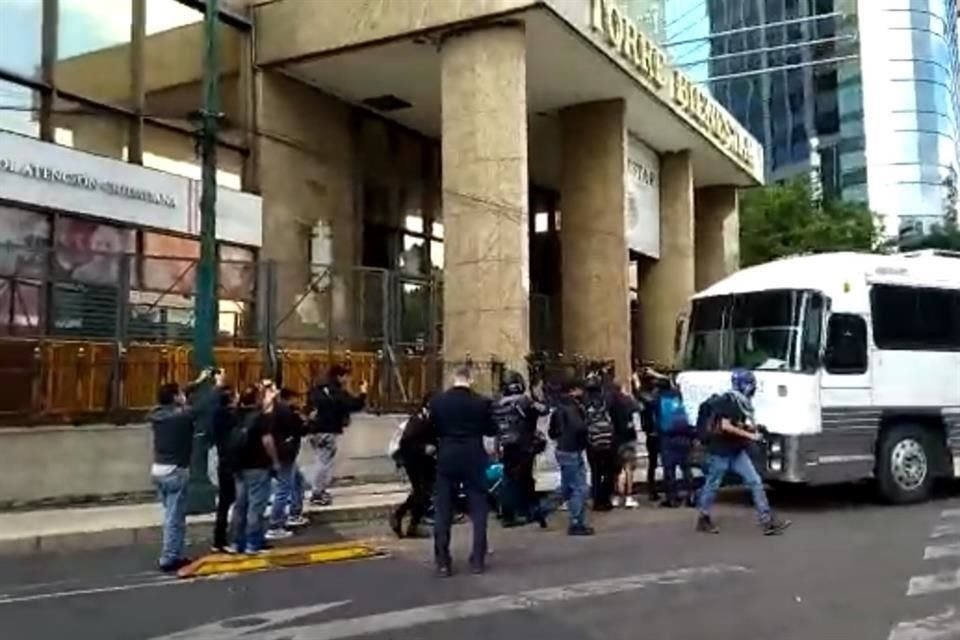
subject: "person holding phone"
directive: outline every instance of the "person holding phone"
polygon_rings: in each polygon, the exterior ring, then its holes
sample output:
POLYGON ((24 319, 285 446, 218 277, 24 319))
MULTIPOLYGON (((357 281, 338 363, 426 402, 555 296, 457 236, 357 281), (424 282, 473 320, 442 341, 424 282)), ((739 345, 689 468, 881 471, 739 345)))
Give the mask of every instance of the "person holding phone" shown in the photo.
POLYGON ((334 365, 330 370, 324 383, 315 385, 309 393, 308 406, 309 419, 308 428, 309 435, 308 442, 315 455, 316 465, 312 488, 311 503, 322 506, 332 505, 332 497, 328 491, 333 479, 334 462, 339 438, 350 423, 351 415, 362 410, 366 404, 367 382, 362 380, 359 386, 360 395, 354 396, 347 389, 351 373, 349 369, 342 365, 334 365))

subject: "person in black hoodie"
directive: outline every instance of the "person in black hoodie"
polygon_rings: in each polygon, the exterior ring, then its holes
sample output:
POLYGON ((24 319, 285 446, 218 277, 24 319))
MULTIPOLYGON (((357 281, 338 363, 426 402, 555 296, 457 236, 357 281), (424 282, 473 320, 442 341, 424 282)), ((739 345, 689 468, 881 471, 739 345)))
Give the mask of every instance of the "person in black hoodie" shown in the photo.
POLYGON ((294 402, 296 394, 289 389, 285 388, 280 390, 274 416, 274 435, 280 463, 276 478, 277 486, 270 515, 270 528, 265 535, 267 540, 283 539, 292 535, 290 529, 308 525, 309 521, 303 516, 304 478, 297 464, 297 460, 301 446, 301 440, 305 430, 305 424, 294 402))
POLYGON ((236 488, 235 481, 236 463, 230 447, 231 434, 238 425, 237 395, 230 387, 223 387, 220 400, 213 417, 213 440, 217 453, 218 498, 214 531, 213 552, 226 552, 228 543, 228 517, 230 508, 236 497, 236 488))
POLYGON ((436 437, 430 419, 429 405, 433 396, 429 393, 423 400, 418 410, 407 421, 400 439, 397 457, 411 484, 411 490, 406 500, 391 514, 389 522, 392 530, 398 537, 421 537, 419 526, 429 507, 436 473, 436 437), (409 523, 404 533, 403 520, 409 512, 409 523))
MULTIPOLYGON (((148 414, 153 436, 153 463, 151 467, 151 476, 164 510, 162 551, 159 560, 160 570, 167 572, 176 571, 190 562, 184 555, 186 528, 186 501, 190 462, 193 448, 196 411, 186 406, 186 398, 179 384, 173 382, 162 385, 158 393, 158 406, 148 414)), ((194 384, 205 382, 211 373, 205 370, 194 384)))
POLYGON ((503 467, 504 479, 501 503, 501 522, 504 527, 512 527, 531 521, 537 521, 543 529, 547 527, 544 511, 537 502, 534 470, 536 455, 543 450, 540 444, 538 425, 540 417, 547 415, 548 411, 546 406, 534 400, 527 392, 525 380, 519 372, 507 371, 501 385, 501 394, 494 404, 494 418, 498 427, 498 441, 503 467))
POLYGON ((568 535, 592 535, 595 531, 586 524, 586 501, 588 488, 586 478, 586 465, 584 459, 584 452, 587 448, 587 428, 580 399, 583 394, 583 383, 576 380, 564 383, 564 393, 560 397, 550 419, 549 436, 556 441, 556 459, 561 471, 560 497, 567 502, 569 517, 568 535))
POLYGON ((311 502, 321 506, 332 505, 332 497, 327 490, 332 481, 334 461, 337 451, 337 440, 349 424, 351 415, 362 410, 366 403, 367 384, 365 380, 360 383, 360 395, 354 396, 347 391, 346 385, 350 375, 350 370, 341 365, 335 365, 329 370, 326 383, 313 386, 309 395, 309 406, 310 413, 309 426, 310 436, 308 440, 316 459, 316 468, 312 489, 311 502))

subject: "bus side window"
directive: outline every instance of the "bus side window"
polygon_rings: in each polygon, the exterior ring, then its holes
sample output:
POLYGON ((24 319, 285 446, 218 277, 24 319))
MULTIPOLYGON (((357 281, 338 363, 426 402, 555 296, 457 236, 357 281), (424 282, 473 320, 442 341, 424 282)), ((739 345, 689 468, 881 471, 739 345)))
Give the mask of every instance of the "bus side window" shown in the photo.
POLYGON ((830 316, 828 327, 828 338, 824 364, 828 373, 845 375, 864 374, 867 370, 868 359, 867 338, 867 328, 865 320, 859 316, 851 314, 834 314, 830 316))

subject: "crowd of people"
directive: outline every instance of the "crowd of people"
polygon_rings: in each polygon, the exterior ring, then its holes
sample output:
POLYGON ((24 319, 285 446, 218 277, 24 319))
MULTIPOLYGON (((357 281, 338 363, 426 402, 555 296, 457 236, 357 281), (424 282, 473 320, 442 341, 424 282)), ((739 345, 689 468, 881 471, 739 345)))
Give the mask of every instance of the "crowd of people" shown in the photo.
MULTIPOLYGON (((647 487, 650 499, 669 509, 686 505, 698 510, 697 531, 719 533, 710 515, 717 491, 728 473, 739 475, 750 490, 764 534, 779 535, 790 523, 774 516, 751 458, 751 444, 763 439, 764 429, 754 423, 752 401, 757 382, 750 370, 733 371, 730 390, 704 401, 693 421, 686 411, 680 391, 671 377, 646 369, 633 374, 629 385, 614 384, 612 372, 598 369, 581 378, 569 377, 545 394, 542 384, 531 390, 520 373, 507 372, 494 399, 476 392, 470 366, 456 368, 450 389, 424 399, 416 411, 402 424, 391 445, 391 453, 410 481, 410 496, 390 515, 389 526, 398 537, 427 537, 422 525, 432 517, 435 559, 438 575, 451 576, 450 531, 458 512, 468 514, 474 526, 470 570, 481 574, 486 567, 488 514, 494 508, 503 528, 535 523, 546 529, 548 516, 562 506, 567 510, 567 533, 572 536, 593 535, 586 508, 598 511, 639 506, 634 492, 639 436, 643 433, 648 454, 647 487), (536 458, 547 450, 548 438, 552 439, 561 481, 556 491, 542 500, 535 487, 536 458), (698 489, 692 470, 699 467, 705 480, 698 489), (663 483, 657 483, 657 466, 662 467, 663 483), (539 426, 542 419, 549 425, 544 435, 539 426)), ((323 382, 314 386, 301 407, 295 394, 266 380, 237 394, 219 370, 209 369, 184 390, 174 382, 161 387, 158 406, 150 415, 154 438, 154 462, 151 472, 166 513, 160 567, 164 571, 178 570, 188 562, 184 556, 186 493, 195 432, 209 434, 217 452, 218 495, 213 547, 218 552, 256 554, 309 523, 303 512, 306 482, 297 461, 304 438, 317 460, 310 501, 319 505, 331 505, 330 486, 338 441, 353 414, 365 406, 366 384, 357 397, 345 390, 349 370, 335 365, 323 382)))
POLYGON ((184 389, 174 382, 163 385, 158 394, 158 406, 148 416, 152 427, 154 462, 150 472, 164 508, 163 540, 159 564, 162 571, 176 571, 190 562, 185 556, 187 486, 196 433, 208 437, 216 452, 217 502, 213 538, 214 552, 256 554, 269 547, 270 541, 287 538, 309 523, 303 512, 306 482, 297 462, 304 439, 316 458, 316 472, 312 482, 311 502, 323 506, 333 503, 329 491, 338 441, 353 414, 365 406, 366 383, 361 383, 359 396, 351 395, 346 388, 349 369, 334 365, 324 381, 312 387, 305 405, 297 402, 297 395, 268 379, 239 391, 230 386, 222 370, 209 368, 184 389))

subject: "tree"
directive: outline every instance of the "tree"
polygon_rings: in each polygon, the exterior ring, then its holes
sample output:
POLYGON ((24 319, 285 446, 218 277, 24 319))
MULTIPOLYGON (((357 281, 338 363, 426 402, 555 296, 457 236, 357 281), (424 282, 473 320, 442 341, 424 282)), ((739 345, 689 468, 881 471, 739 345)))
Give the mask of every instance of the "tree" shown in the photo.
POLYGON ((865 204, 829 199, 819 205, 812 200, 808 180, 798 179, 781 184, 774 184, 749 190, 743 194, 740 209, 740 237, 741 265, 747 267, 791 255, 840 251, 872 251, 877 244, 880 232, 876 217, 865 204))

